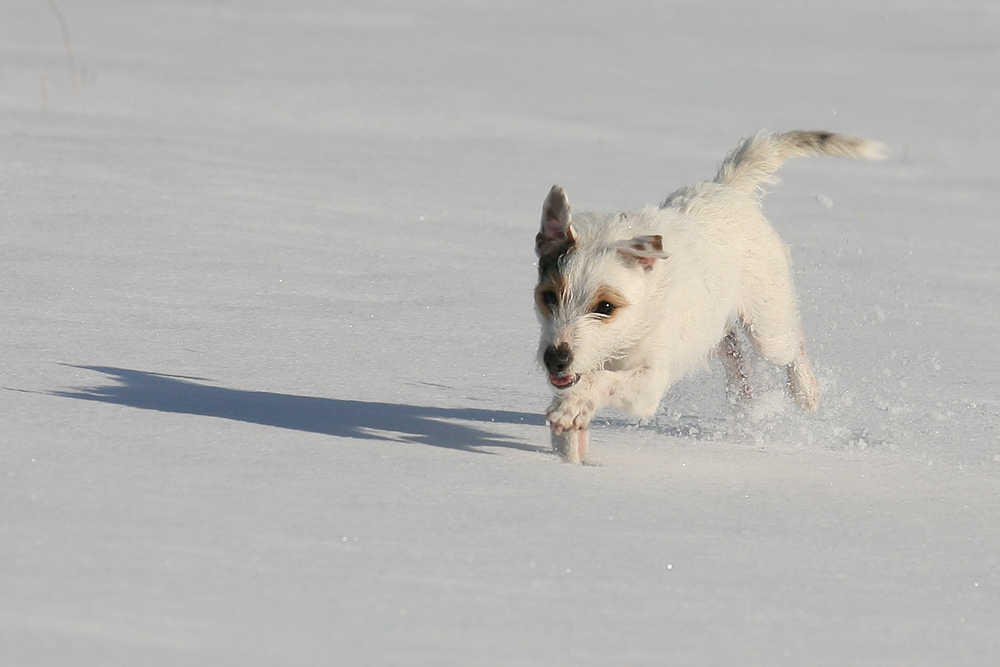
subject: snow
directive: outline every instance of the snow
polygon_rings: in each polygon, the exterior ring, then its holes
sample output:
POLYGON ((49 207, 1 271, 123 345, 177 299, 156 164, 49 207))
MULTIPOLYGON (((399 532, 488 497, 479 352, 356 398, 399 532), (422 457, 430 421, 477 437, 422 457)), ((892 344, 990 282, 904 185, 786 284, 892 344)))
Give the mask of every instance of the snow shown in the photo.
POLYGON ((998 342, 999 152, 1000 9, 990 1, 628 3, 216 1, 56 2, 70 32, 76 91, 59 22, 48 2, 9 0, 0 7, 0 347, 0 663, 15 665, 845 665, 986 665, 1000 662, 1000 346, 998 342), (593 431, 590 448, 599 466, 562 465, 550 452, 541 413, 549 398, 535 355, 533 240, 542 198, 559 181, 578 209, 638 207, 712 174, 725 152, 762 127, 831 129, 883 140, 895 151, 888 163, 794 160, 764 208, 792 249, 810 347, 827 399, 818 417, 800 417, 780 392, 779 376, 763 367, 764 396, 743 416, 727 407, 717 365, 673 389, 655 419, 642 425, 609 411, 593 431))

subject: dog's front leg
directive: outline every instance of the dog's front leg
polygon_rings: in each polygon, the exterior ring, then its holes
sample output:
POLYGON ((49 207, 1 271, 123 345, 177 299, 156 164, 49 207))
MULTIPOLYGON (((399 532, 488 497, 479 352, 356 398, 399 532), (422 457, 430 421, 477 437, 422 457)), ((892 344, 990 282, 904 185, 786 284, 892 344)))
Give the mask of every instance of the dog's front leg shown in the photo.
POLYGON ((596 411, 607 405, 638 416, 650 416, 655 412, 663 392, 657 386, 656 378, 647 367, 621 371, 600 370, 581 375, 578 381, 571 387, 559 391, 545 415, 551 426, 553 447, 565 461, 585 463, 589 438, 589 425, 596 411))
POLYGON ((553 426, 551 430, 552 447, 566 463, 584 464, 588 462, 589 428, 564 430, 558 430, 553 426))
POLYGON ((586 463, 589 438, 589 424, 599 406, 600 398, 593 374, 584 374, 572 387, 559 391, 546 413, 551 429, 551 439, 553 448, 566 463, 586 463))
POLYGON ((608 371, 599 371, 591 373, 582 374, 574 385, 568 388, 559 390, 545 415, 554 432, 559 432, 586 429, 597 410, 607 402, 607 381, 602 381, 602 374, 608 374, 608 371))

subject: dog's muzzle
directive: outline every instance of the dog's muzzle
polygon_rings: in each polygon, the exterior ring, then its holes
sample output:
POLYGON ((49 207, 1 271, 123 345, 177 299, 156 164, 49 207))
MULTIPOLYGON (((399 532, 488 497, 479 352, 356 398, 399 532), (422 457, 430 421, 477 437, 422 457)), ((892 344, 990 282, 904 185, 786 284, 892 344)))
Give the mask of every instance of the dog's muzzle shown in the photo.
POLYGON ((547 347, 543 355, 543 362, 548 372, 548 379, 551 385, 558 389, 565 389, 576 383, 579 378, 577 374, 567 373, 573 358, 572 351, 567 343, 561 343, 560 345, 547 347))

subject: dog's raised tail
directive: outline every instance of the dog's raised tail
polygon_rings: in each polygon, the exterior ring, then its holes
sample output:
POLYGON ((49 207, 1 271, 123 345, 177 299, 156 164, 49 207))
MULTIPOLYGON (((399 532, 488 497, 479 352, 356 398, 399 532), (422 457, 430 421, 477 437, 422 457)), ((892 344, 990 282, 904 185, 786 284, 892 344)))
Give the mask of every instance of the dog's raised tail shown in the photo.
POLYGON ((882 143, 862 138, 822 131, 806 131, 798 130, 780 134, 762 133, 744 140, 729 154, 720 167, 715 182, 742 189, 759 192, 762 186, 776 181, 774 175, 786 160, 796 157, 823 155, 873 160, 886 159, 887 149, 882 143))

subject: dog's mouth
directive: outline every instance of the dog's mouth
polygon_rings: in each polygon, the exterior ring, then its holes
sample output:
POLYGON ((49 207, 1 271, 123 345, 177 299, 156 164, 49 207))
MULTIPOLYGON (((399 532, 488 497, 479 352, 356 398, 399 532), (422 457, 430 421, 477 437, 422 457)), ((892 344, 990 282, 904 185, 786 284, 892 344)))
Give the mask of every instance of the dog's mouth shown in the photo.
POLYGON ((549 383, 554 387, 558 389, 565 389, 572 386, 578 381, 580 376, 576 374, 558 377, 549 373, 548 378, 549 383))

